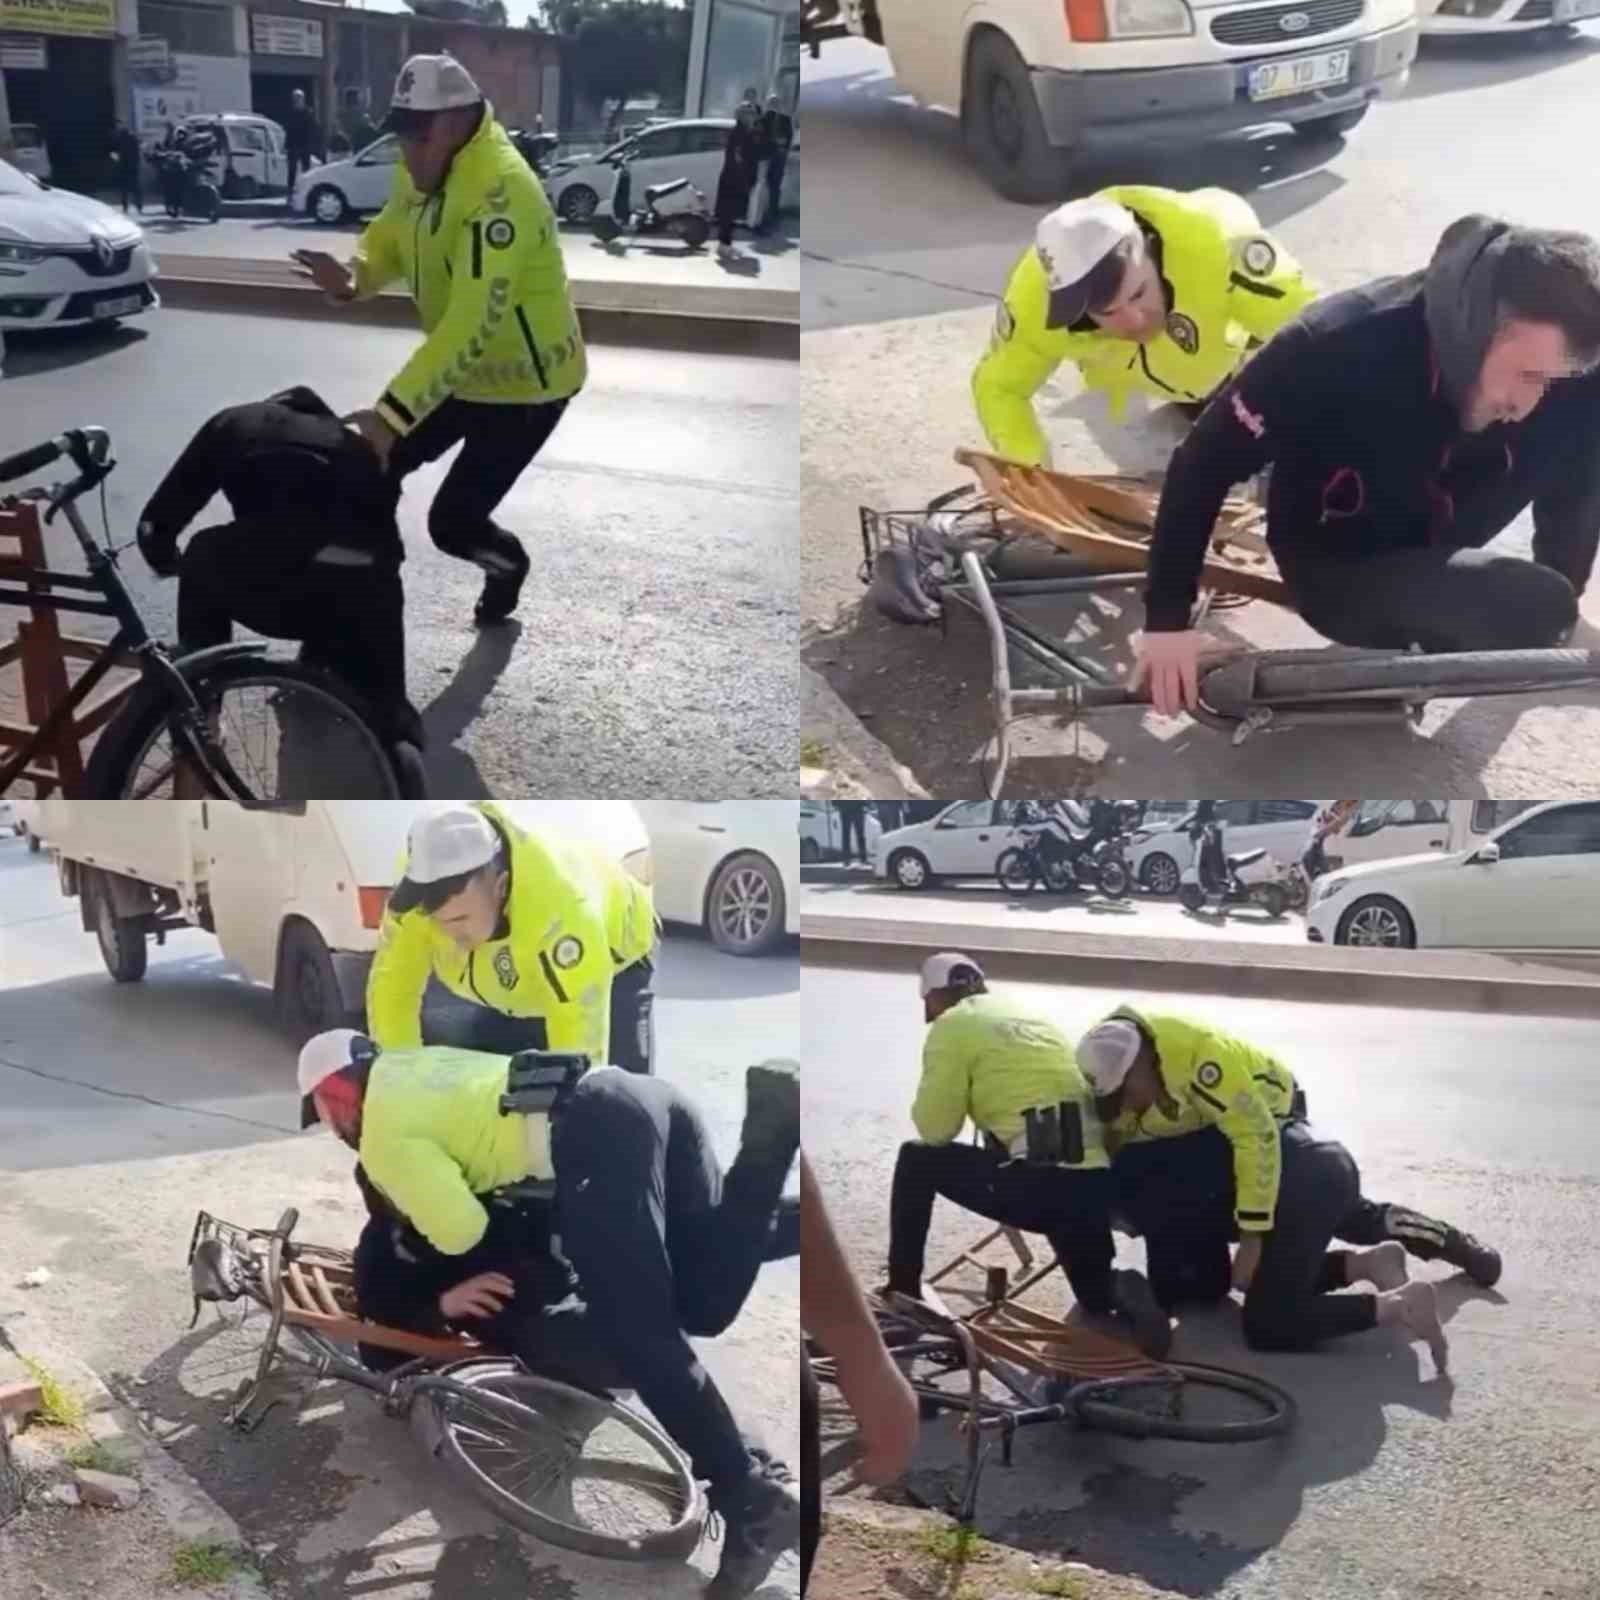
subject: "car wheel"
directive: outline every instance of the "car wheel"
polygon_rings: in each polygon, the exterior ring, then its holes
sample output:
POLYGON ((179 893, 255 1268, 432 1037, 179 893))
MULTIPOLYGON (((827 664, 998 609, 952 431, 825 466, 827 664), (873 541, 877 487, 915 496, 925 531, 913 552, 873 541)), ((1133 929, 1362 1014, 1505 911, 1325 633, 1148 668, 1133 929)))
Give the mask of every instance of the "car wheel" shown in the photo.
POLYGON ((786 912, 783 884, 777 868, 767 857, 755 852, 742 852, 730 858, 718 871, 707 898, 705 928, 713 943, 724 952, 743 957, 760 956, 774 949, 784 936, 786 912))
POLYGON ((1067 153, 1049 143, 1028 69, 1010 41, 994 30, 979 31, 969 54, 962 93, 961 122, 967 147, 992 186, 1007 200, 1038 204, 1058 198, 1067 187, 1071 169, 1067 153))
POLYGON ((280 940, 275 996, 280 1017, 296 1037, 303 1039, 329 1028, 351 1024, 326 943, 312 924, 295 918, 286 924, 280 940))
POLYGON ((800 845, 800 857, 802 864, 816 864, 820 859, 821 853, 818 845, 815 840, 808 838, 803 838, 800 845))
POLYGON ((575 185, 564 190, 558 203, 558 212, 562 220, 577 225, 587 224, 593 217, 599 198, 597 192, 584 185, 575 185))
POLYGON ((307 201, 307 211, 319 224, 334 225, 344 221, 349 214, 350 209, 342 191, 330 185, 324 185, 313 190, 307 201))
POLYGON ((1150 893, 1161 895, 1171 895, 1177 891, 1181 878, 1180 870, 1174 858, 1162 852, 1155 852, 1145 857, 1140 867, 1139 877, 1140 885, 1150 893))
POLYGON ((910 849, 903 849, 895 852, 888 864, 888 874, 898 887, 905 890, 919 890, 927 887, 933 877, 927 860, 920 852, 910 849))
POLYGON ((97 873, 93 881, 95 931, 106 969, 112 978, 118 983, 137 982, 145 976, 148 957, 148 942, 142 917, 128 918, 119 916, 110 889, 97 873))
POLYGON ((1365 947, 1416 948, 1415 925, 1406 909, 1393 899, 1383 896, 1371 896, 1358 901, 1346 910, 1337 926, 1335 942, 1341 945, 1365 947))

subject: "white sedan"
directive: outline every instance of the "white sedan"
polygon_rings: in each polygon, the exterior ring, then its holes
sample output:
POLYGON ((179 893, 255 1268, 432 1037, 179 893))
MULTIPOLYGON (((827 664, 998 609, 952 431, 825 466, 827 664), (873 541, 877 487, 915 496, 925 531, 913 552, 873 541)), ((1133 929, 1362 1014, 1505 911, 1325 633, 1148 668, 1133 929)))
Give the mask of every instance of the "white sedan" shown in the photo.
POLYGON ((152 283, 158 269, 141 229, 119 211, 85 196, 52 187, 0 160, 0 329, 14 330, 113 322, 154 309, 161 303, 152 283))
POLYGON ((664 920, 700 926, 720 949, 740 957, 768 954, 799 929, 799 847, 794 800, 700 801, 641 800, 634 802, 651 836, 656 910, 664 920))
POLYGON ((1436 853, 1374 862, 1338 871, 1319 879, 1307 918, 1307 938, 1316 943, 1411 948, 1449 947, 1513 950, 1600 948, 1600 801, 1549 802, 1530 809, 1471 847, 1442 856, 1436 853))
POLYGON ((1013 822, 1019 802, 985 800, 953 803, 931 819, 882 834, 870 846, 874 875, 907 890, 921 890, 941 878, 994 878, 1000 855, 1024 838, 1013 822))
POLYGON ((334 225, 350 217, 376 213, 387 203, 396 167, 402 158, 399 143, 392 135, 385 135, 351 157, 318 165, 298 175, 290 196, 290 211, 310 216, 319 223, 334 225))
POLYGON ((1489 33, 1526 33, 1565 28, 1572 24, 1600 15, 1600 0, 1418 0, 1417 12, 1420 32, 1426 36, 1482 34, 1489 33))

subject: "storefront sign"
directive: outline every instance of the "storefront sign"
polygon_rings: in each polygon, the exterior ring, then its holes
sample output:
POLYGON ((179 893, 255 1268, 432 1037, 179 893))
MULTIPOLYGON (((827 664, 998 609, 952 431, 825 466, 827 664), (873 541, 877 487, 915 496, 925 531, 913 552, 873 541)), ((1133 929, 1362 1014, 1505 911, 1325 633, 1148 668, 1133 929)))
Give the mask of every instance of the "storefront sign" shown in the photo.
POLYGON ((252 13, 253 49, 259 54, 321 58, 323 54, 323 23, 319 20, 283 17, 252 13))
POLYGON ((0 69, 19 70, 48 70, 47 42, 44 38, 18 35, 0 36, 0 69))
POLYGON ((164 70, 171 66, 171 49, 167 40, 159 36, 141 36, 130 41, 127 48, 127 56, 129 68, 164 70))
POLYGON ((33 34, 95 36, 111 37, 115 30, 116 0, 0 0, 0 30, 15 30, 33 34))

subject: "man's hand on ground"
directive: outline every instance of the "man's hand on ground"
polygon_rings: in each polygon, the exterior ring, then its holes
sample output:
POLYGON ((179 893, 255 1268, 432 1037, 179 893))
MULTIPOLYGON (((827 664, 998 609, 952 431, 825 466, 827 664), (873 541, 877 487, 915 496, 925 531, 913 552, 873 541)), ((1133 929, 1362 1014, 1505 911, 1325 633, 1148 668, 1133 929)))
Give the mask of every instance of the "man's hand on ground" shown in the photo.
POLYGON ((1198 676, 1200 659, 1208 644, 1207 636, 1194 628, 1180 631, 1143 633, 1134 642, 1136 665, 1130 688, 1136 692, 1147 683, 1153 705, 1162 715, 1173 715, 1182 710, 1194 710, 1198 701, 1198 676))
POLYGON ((1259 1266, 1265 1235, 1258 1233, 1244 1233, 1235 1254, 1232 1271, 1232 1287, 1242 1292, 1247 1291, 1259 1266))
POLYGON ((380 464, 387 469, 390 453, 398 436, 375 410, 366 409, 355 412, 341 419, 345 424, 356 427, 362 434, 378 457, 380 464))
POLYGON ((327 252, 311 249, 299 249, 291 253, 291 259, 333 300, 348 300, 354 296, 354 282, 349 269, 327 252))
POLYGON ((454 1321, 463 1317, 490 1317, 498 1314, 515 1295, 515 1288, 510 1279, 501 1273, 487 1272, 475 1275, 442 1294, 439 1301, 440 1310, 447 1320, 454 1321))
POLYGON ((860 1434, 861 1452, 855 1471, 860 1480, 880 1487, 894 1482, 903 1474, 919 1436, 918 1401, 904 1376, 880 1348, 871 1359, 869 1369, 858 1374, 846 1370, 847 1362, 838 1363, 839 1386, 856 1420, 860 1434))

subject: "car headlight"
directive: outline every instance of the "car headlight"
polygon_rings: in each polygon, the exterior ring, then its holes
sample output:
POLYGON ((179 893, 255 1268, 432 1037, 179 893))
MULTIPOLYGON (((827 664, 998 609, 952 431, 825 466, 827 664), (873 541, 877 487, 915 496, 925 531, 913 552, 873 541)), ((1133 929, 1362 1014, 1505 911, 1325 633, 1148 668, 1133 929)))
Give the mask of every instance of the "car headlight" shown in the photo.
POLYGON ((1332 879, 1325 878, 1318 882, 1314 903, 1319 905, 1328 901, 1343 893, 1349 886, 1348 880, 1332 879))
POLYGON ((44 250, 31 245, 13 242, 0 241, 0 263, 19 265, 34 265, 47 259, 47 254, 44 250))
POLYGON ((1192 35, 1194 31, 1193 17, 1186 0, 1067 0, 1067 11, 1073 40, 1080 42, 1111 42, 1128 39, 1192 35))

